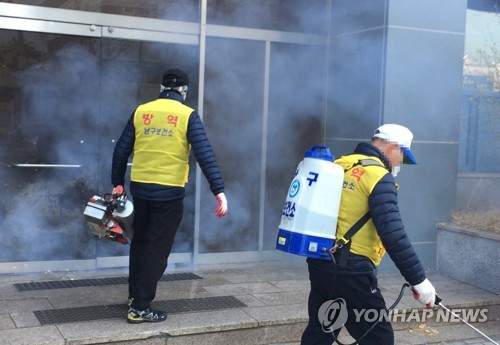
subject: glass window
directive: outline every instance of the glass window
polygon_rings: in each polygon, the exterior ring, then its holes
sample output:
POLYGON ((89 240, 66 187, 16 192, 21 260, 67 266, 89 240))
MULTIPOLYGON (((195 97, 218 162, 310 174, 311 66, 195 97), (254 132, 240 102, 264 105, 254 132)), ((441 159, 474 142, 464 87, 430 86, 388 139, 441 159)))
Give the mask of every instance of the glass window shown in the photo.
POLYGON ((325 63, 325 47, 311 46, 306 46, 284 43, 273 43, 271 47, 271 57, 268 140, 267 147, 267 161, 268 167, 266 177, 264 248, 269 250, 274 248, 276 239, 276 233, 281 217, 283 205, 285 201, 287 191, 298 164, 303 159, 305 151, 309 150, 313 145, 321 145, 323 138, 323 118, 325 102, 324 86, 326 82, 325 63))
POLYGON ((495 8, 486 6, 488 2, 475 3, 469 2, 473 7, 468 9, 467 13, 464 64, 464 76, 462 110, 461 116, 459 170, 465 172, 500 172, 500 161, 491 157, 500 157, 500 53, 498 49, 500 45, 500 16, 495 8))
POLYGON ((327 34, 328 12, 328 0, 305 1, 301 0, 208 0, 207 19, 207 24, 213 24, 235 26, 262 29, 306 33, 327 34))
POLYGON ((203 121, 220 165, 222 172, 230 209, 234 217, 225 217, 214 222, 213 212, 214 198, 209 189, 204 187, 201 194, 202 202, 201 217, 200 234, 200 253, 209 253, 251 250, 258 250, 259 222, 259 214, 263 119, 262 112, 264 92, 264 61, 265 43, 256 41, 216 38, 207 38, 207 45, 205 83, 205 96, 203 121))

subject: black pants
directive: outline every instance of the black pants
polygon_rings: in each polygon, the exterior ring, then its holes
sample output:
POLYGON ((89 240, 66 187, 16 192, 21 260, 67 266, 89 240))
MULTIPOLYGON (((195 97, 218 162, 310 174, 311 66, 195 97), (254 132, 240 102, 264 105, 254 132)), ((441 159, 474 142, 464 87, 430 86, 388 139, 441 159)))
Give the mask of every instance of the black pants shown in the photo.
POLYGON ((134 232, 130 250, 129 273, 129 296, 134 298, 132 305, 133 308, 141 310, 148 308, 156 295, 157 284, 164 272, 167 266, 167 262, 173 243, 175 235, 183 216, 183 199, 179 199, 171 201, 150 201, 134 197, 134 208, 135 212, 133 224, 134 232))
MULTIPOLYGON (((308 303, 309 322, 302 336, 301 345, 331 345, 334 340, 332 333, 324 331, 318 315, 320 308, 324 302, 341 298, 345 300, 345 305, 347 309, 347 319, 345 326, 350 335, 357 340, 372 326, 374 314, 369 314, 366 320, 360 310, 374 309, 383 314, 386 310, 385 301, 377 285, 377 279, 375 273, 370 273, 357 275, 347 274, 338 274, 335 279, 333 272, 324 270, 314 264, 315 260, 308 259, 308 265, 311 288, 308 303)), ((363 345, 393 345, 395 340, 391 324, 387 319, 383 319, 359 344, 363 345)), ((334 333, 336 338, 341 329, 337 329, 334 333)))

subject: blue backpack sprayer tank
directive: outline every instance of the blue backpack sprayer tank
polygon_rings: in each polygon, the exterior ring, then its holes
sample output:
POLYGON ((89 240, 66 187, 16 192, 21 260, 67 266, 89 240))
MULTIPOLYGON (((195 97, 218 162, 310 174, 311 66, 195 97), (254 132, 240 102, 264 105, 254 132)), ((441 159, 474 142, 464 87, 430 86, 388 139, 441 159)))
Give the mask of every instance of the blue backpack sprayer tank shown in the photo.
POLYGON ((304 158, 299 164, 289 188, 283 209, 276 246, 276 249, 286 252, 313 258, 330 259, 327 250, 333 247, 337 223, 344 174, 344 170, 340 165, 333 163, 334 157, 327 146, 314 146, 306 152, 304 158))

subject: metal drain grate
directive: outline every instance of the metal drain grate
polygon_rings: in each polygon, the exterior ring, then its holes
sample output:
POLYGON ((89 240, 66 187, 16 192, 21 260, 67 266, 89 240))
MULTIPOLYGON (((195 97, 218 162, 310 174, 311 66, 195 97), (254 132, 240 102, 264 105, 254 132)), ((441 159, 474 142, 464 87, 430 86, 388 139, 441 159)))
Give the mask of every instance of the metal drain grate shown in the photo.
MULTIPOLYGON (((77 322, 118 318, 126 318, 127 307, 125 303, 123 304, 72 308, 35 311, 34 312, 41 325, 77 322)), ((165 311, 170 314, 200 311, 205 311, 234 308, 247 307, 245 304, 233 296, 218 296, 214 297, 157 301, 153 302, 153 307, 165 311)))
MULTIPOLYGON (((19 283, 14 284, 14 285, 18 291, 23 291, 42 290, 51 289, 74 288, 79 287, 102 286, 109 285, 128 284, 128 277, 112 277, 110 278, 96 278, 90 279, 70 280, 48 281, 41 282, 19 283)), ((203 279, 203 278, 192 273, 175 273, 164 275, 159 281, 173 281, 190 280, 203 279)))

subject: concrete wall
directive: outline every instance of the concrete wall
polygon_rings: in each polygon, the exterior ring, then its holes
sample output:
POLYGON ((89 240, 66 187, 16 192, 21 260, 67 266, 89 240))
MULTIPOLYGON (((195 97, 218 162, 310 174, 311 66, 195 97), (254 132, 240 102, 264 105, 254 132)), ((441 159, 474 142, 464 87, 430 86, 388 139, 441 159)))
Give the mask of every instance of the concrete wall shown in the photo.
POLYGON ((500 235, 496 233, 459 227, 448 224, 439 224, 437 233, 438 255, 437 265, 440 273, 453 278, 494 293, 500 294, 500 263, 498 259, 500 256, 500 235))
MULTIPOLYGON (((328 108, 326 118, 326 144, 330 146, 335 156, 351 152, 358 141, 368 141, 376 126, 385 123, 398 123, 409 127, 414 133, 413 150, 419 162, 417 166, 404 166, 397 180, 401 187, 399 191, 400 208, 407 231, 427 270, 436 270, 436 222, 447 221, 454 206, 457 170, 458 146, 458 129, 460 109, 463 51, 467 0, 447 0, 438 2, 430 0, 410 1, 366 0, 354 2, 342 0, 333 2, 330 50, 331 57, 328 108)), ((390 259, 386 257, 379 268, 383 272, 395 272, 396 268, 390 259)))

